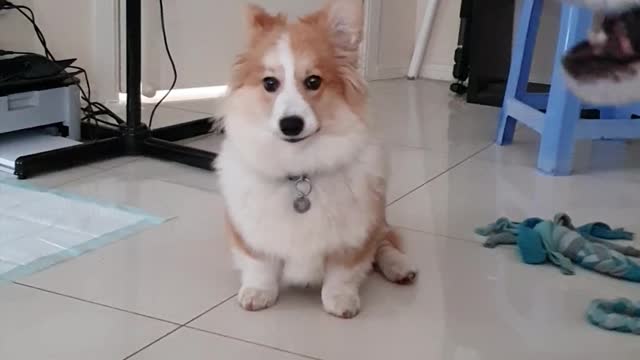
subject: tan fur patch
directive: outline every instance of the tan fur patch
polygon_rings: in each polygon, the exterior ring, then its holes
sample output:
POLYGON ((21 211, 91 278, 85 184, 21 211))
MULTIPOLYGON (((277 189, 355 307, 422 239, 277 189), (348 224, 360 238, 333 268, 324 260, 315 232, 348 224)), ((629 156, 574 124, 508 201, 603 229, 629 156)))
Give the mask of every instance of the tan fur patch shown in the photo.
POLYGON ((403 243, 402 239, 398 233, 398 232, 390 228, 389 228, 385 236, 385 241, 387 241, 391 246, 400 251, 403 252, 404 246, 403 248, 403 243))
POLYGON ((247 49, 248 50, 238 56, 232 68, 232 74, 230 84, 231 91, 247 86, 256 86, 261 85, 265 70, 262 61, 266 52, 270 50, 274 46, 285 30, 287 25, 287 18, 284 14, 270 15, 263 9, 254 5, 250 5, 247 11, 249 38, 247 49))
POLYGON ((246 15, 252 42, 253 41, 266 32, 269 32, 273 30, 277 27, 281 27, 287 23, 287 16, 281 13, 274 15, 269 14, 264 8, 256 5, 248 5, 246 15))
POLYGON ((291 38, 291 46, 296 59, 303 59, 302 66, 295 71, 301 85, 305 77, 313 74, 320 76, 324 79, 323 86, 319 91, 311 92, 301 88, 301 92, 317 113, 321 113, 323 109, 327 109, 326 103, 332 101, 335 96, 345 100, 355 113, 362 113, 366 102, 367 95, 366 86, 358 70, 358 52, 347 51, 336 44, 329 22, 328 9, 324 9, 316 13, 302 18, 298 23, 291 24, 287 27, 291 38), (332 95, 327 96, 326 91, 332 95))
MULTIPOLYGON (((375 183, 377 184, 370 184, 370 196, 369 198, 371 211, 374 219, 368 232, 367 239, 363 245, 359 248, 344 249, 337 253, 331 254, 326 258, 328 263, 338 264, 350 268, 365 262, 369 262, 373 263, 373 259, 377 250, 386 239, 390 231, 385 219, 385 197, 383 184, 375 183)), ((378 182, 384 182, 384 179, 379 179, 378 182)))
POLYGON ((227 235, 228 239, 230 242, 231 247, 252 258, 257 259, 261 257, 252 249, 247 245, 242 236, 232 222, 228 214, 225 214, 225 228, 227 235))

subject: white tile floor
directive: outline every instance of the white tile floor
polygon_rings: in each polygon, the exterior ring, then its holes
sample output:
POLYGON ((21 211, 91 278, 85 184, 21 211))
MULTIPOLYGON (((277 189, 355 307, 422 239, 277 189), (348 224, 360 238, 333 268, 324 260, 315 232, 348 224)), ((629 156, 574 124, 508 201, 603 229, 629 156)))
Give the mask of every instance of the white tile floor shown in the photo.
MULTIPOLYGON (((626 296, 640 301, 640 287, 583 271, 572 277, 564 276, 554 267, 522 265, 514 249, 485 250, 473 234, 473 228, 501 217, 551 216, 558 211, 568 211, 578 223, 601 219, 640 232, 640 146, 616 142, 580 143, 575 177, 547 178, 535 172, 536 136, 525 130, 518 134, 516 144, 506 149, 491 145, 498 109, 466 104, 448 95, 447 83, 392 81, 372 83, 371 113, 381 142, 387 145, 392 162, 388 213, 392 224, 402 228, 412 258, 420 266, 419 282, 413 287, 396 287, 373 275, 363 288, 364 311, 351 322, 333 318, 323 313, 318 293, 295 291, 285 293, 276 307, 260 313, 245 313, 236 305, 234 295, 239 282, 231 267, 221 225, 222 205, 213 174, 175 164, 145 159, 121 159, 33 179, 36 184, 106 201, 138 207, 173 219, 167 223, 12 284, 0 285, 0 359, 135 359, 372 359, 497 360, 526 359, 639 359, 640 343, 636 337, 600 331, 584 321, 584 310, 592 298, 626 296)), ((212 136, 191 141, 191 145, 214 150, 220 140, 212 136)), ((207 105, 199 102, 194 109, 207 112, 207 105)))

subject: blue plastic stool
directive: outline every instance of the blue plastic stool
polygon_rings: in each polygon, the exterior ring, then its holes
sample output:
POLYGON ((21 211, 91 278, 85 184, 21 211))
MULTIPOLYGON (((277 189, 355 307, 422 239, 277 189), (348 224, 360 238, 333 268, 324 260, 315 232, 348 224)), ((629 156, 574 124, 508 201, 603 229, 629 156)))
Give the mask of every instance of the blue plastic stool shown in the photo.
POLYGON ((512 56, 511 67, 496 139, 498 145, 512 144, 517 120, 539 133, 541 138, 538 160, 538 167, 542 172, 552 175, 567 175, 571 174, 575 143, 579 139, 627 139, 640 138, 640 121, 630 121, 633 107, 605 108, 601 109, 601 120, 580 121, 580 114, 584 106, 566 87, 561 63, 563 55, 575 45, 586 38, 592 22, 592 14, 589 10, 565 4, 562 8, 561 26, 559 32, 550 92, 549 94, 527 93, 527 87, 533 58, 533 54, 544 0, 524 0, 512 56))

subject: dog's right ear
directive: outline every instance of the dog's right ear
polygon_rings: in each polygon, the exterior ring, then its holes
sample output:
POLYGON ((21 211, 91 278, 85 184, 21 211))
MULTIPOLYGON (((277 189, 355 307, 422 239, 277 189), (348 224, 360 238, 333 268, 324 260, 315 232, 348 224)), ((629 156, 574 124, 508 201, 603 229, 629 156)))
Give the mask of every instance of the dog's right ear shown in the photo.
POLYGON ((283 14, 271 15, 264 8, 251 4, 247 8, 246 13, 250 36, 253 37, 262 32, 268 32, 278 27, 286 24, 286 18, 283 14))
POLYGON ((343 50, 353 51, 357 51, 362 40, 364 21, 364 4, 363 0, 329 0, 325 6, 324 11, 327 17, 329 30, 335 44, 343 50))

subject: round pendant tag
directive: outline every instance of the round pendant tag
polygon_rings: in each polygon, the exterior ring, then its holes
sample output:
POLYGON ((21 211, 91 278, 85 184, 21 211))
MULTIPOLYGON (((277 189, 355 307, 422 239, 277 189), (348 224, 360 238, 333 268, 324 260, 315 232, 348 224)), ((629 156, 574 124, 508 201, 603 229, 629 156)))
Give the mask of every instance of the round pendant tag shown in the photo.
POLYGON ((299 194, 300 197, 305 197, 309 195, 312 191, 312 186, 311 182, 308 178, 304 177, 295 182, 295 187, 296 189, 299 194))
POLYGON ((293 206, 296 212, 300 213, 301 214, 305 213, 309 211, 311 207, 311 203, 309 199, 306 197, 299 197, 294 201, 293 206))

